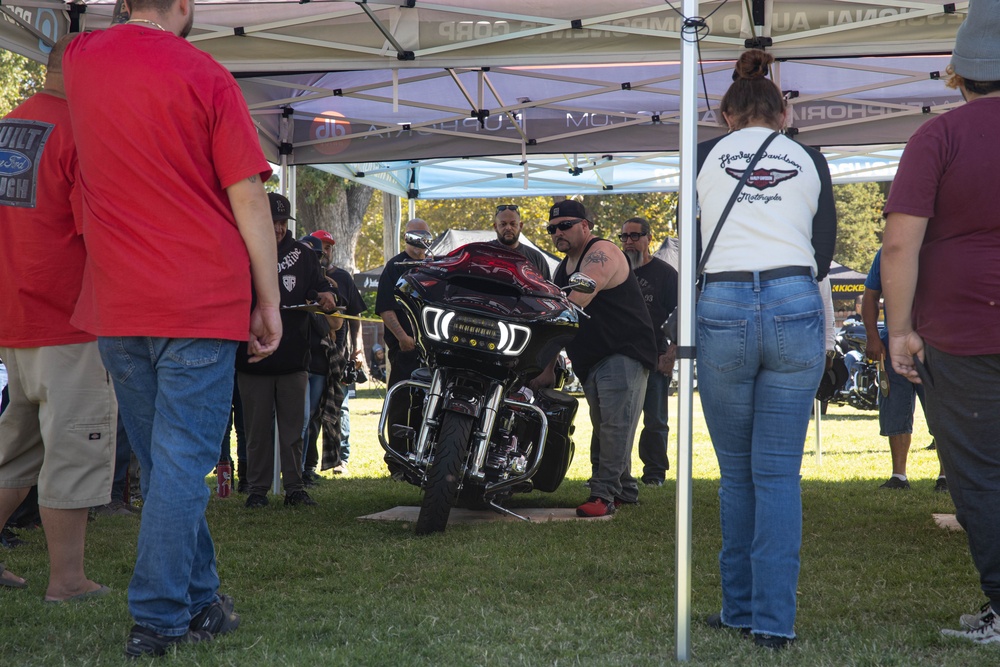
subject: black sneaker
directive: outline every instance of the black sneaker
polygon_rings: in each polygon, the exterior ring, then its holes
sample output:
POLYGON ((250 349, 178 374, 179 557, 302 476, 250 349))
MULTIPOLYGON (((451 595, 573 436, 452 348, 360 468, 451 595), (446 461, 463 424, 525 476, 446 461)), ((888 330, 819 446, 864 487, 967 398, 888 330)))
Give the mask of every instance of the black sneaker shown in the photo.
POLYGON ((11 549, 15 548, 25 543, 25 541, 19 538, 13 530, 5 526, 0 531, 0 547, 11 549))
POLYGON ((233 612, 235 601, 230 595, 219 594, 217 600, 204 608, 191 619, 189 626, 191 631, 206 632, 213 636, 227 634, 237 629, 240 623, 240 616, 233 612))
POLYGON ((125 657, 134 659, 146 656, 157 657, 165 655, 172 646, 212 640, 212 634, 198 630, 189 630, 185 635, 173 636, 162 635, 138 625, 133 625, 126 642, 125 657))
POLYGON ((663 479, 653 478, 643 479, 642 482, 645 486, 658 487, 662 487, 665 482, 663 479))
POLYGON ((305 490, 297 490, 285 495, 284 504, 286 506, 296 506, 300 505, 311 506, 316 506, 318 503, 313 499, 309 495, 305 490))
POLYGON ((901 490, 910 490, 910 485, 908 480, 902 480, 897 477, 891 477, 879 487, 880 489, 901 490))
POLYGON ((720 612, 708 616, 705 621, 707 626, 713 629, 720 630, 726 629, 731 630, 737 630, 742 635, 748 637, 751 633, 751 629, 747 627, 740 627, 725 625, 722 620, 720 612))
POLYGON ((264 495, 251 493, 248 497, 244 506, 249 509, 256 509, 266 507, 269 503, 268 498, 264 495))
POLYGON ((770 649, 775 651, 787 648, 794 642, 794 639, 775 635, 763 634, 758 634, 754 633, 753 638, 754 644, 759 647, 770 649))
POLYGON ((949 491, 948 483, 946 477, 940 475, 935 482, 934 491, 940 493, 948 493, 949 491))
POLYGON ((925 446, 925 450, 936 450, 936 441, 933 437, 932 440, 930 444, 926 447, 925 446))

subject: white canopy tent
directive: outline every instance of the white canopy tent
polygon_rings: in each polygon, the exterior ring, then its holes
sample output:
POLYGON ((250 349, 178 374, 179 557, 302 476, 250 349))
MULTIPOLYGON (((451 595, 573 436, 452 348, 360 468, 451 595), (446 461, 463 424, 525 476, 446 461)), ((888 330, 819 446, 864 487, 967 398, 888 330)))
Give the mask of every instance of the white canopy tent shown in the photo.
MULTIPOLYGON (((209 0, 198 3, 191 40, 239 76, 270 160, 287 165, 313 164, 344 177, 410 198, 434 198, 667 191, 678 188, 682 15, 660 0, 550 0, 477 2, 473 0, 374 2, 274 0, 209 0)), ((915 0, 732 1, 702 3, 710 32, 698 44, 705 77, 698 85, 699 140, 720 132, 713 110, 729 82, 730 62, 751 39, 772 40, 768 49, 781 59, 773 76, 790 93, 797 139, 822 149, 830 158, 838 182, 891 179, 902 142, 931 114, 942 113, 962 100, 934 79, 942 71, 967 2, 948 4, 915 0)), ((42 60, 52 40, 70 30, 108 27, 115 12, 115 0, 67 3, 50 0, 27 0, 0 6, 0 46, 42 60)))
MULTIPOLYGON (((696 0, 673 0, 680 12, 659 0, 495 0, 488 4, 474 0, 398 0, 394 3, 335 0, 210 0, 198 2, 191 40, 238 75, 259 128, 266 154, 283 164, 325 164, 342 176, 415 197, 490 196, 489 182, 505 195, 679 189, 682 239, 694 239, 694 143, 720 132, 702 92, 713 108, 728 82, 729 62, 748 46, 766 47, 780 59, 772 75, 790 95, 799 139, 845 161, 843 179, 867 180, 891 166, 910 133, 928 116, 949 110, 961 99, 934 80, 943 69, 969 2, 946 3, 917 0, 752 0, 700 3, 696 0), (706 14, 709 31, 696 45, 681 15, 706 14), (644 161, 647 173, 637 175, 629 168, 644 161), (697 60, 703 62, 704 80, 696 79, 697 60)), ((681 353, 677 545, 677 656, 687 660, 690 651, 691 427, 694 244, 686 240, 680 247, 681 353)), ((54 39, 69 31, 107 27, 114 16, 114 0, 66 3, 49 0, 22 0, 0 6, 0 46, 43 61, 54 39)))

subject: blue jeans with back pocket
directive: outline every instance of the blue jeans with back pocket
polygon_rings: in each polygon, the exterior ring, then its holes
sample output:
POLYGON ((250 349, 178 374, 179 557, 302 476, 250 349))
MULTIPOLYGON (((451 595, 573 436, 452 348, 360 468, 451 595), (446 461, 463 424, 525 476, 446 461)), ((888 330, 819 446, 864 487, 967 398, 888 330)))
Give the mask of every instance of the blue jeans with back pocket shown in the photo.
POLYGON ((728 626, 751 629, 755 633, 793 638, 802 523, 800 469, 811 406, 823 371, 825 350, 823 304, 814 278, 799 275, 761 282, 757 273, 753 282, 707 282, 697 305, 697 354, 699 389, 704 413, 721 472, 720 512, 723 543, 719 558, 723 593, 722 620, 728 626))

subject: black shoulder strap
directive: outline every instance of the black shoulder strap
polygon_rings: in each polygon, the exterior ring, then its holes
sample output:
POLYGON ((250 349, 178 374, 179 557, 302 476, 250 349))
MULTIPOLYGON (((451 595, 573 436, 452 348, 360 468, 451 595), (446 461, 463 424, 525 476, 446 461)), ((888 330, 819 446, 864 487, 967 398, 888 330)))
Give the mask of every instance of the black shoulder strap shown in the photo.
POLYGON ((770 143, 778 136, 779 132, 774 130, 765 140, 749 163, 740 180, 733 192, 715 228, 712 236, 707 246, 704 250, 696 272, 696 277, 700 277, 704 271, 709 257, 722 227, 735 203, 738 196, 748 180, 754 168, 762 157, 770 143))

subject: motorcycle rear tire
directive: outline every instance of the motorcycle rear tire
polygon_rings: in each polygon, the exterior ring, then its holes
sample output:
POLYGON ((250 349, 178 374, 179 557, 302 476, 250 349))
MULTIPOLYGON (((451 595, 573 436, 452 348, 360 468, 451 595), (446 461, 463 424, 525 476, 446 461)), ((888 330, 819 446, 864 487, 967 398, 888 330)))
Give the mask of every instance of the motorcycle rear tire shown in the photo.
POLYGON ((416 534, 421 535, 445 531, 451 509, 456 503, 469 452, 470 441, 475 422, 473 417, 452 412, 446 412, 442 417, 434 455, 434 461, 428 474, 421 506, 415 530, 416 534))

